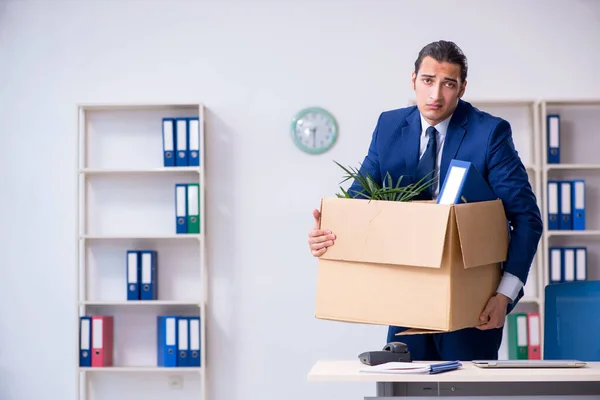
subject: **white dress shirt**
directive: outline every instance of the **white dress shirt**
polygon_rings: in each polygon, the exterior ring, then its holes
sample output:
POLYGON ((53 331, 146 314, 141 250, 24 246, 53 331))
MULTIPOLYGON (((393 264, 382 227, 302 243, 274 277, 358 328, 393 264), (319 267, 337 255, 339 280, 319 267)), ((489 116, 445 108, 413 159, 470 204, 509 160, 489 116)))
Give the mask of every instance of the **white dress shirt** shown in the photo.
MULTIPOLYGON (((448 118, 434 126, 437 131, 436 138, 437 147, 435 176, 438 178, 436 184, 432 189, 433 200, 436 200, 439 193, 440 185, 439 173, 441 161, 442 151, 447 131, 452 116, 451 114, 448 118)), ((515 300, 519 292, 523 286, 523 284, 519 278, 505 271, 497 290, 497 292, 509 297, 513 301, 515 300)), ((427 128, 431 125, 420 114, 421 122, 421 126, 420 147, 419 158, 422 156, 426 149, 429 138, 426 133, 427 128)))

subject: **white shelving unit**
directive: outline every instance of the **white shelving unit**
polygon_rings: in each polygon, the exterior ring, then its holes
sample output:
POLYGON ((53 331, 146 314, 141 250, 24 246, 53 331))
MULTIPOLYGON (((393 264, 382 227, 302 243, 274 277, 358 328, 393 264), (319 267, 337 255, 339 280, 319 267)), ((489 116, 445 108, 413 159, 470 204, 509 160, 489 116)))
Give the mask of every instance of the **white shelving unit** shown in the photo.
POLYGON ((544 231, 542 239, 544 251, 543 279, 543 288, 549 284, 549 249, 554 246, 583 246, 587 247, 588 280, 600 280, 600 272, 597 268, 600 245, 598 238, 600 234, 600 212, 600 160, 595 145, 598 141, 597 119, 600 114, 600 99, 593 100, 574 100, 544 99, 539 101, 541 132, 543 206, 544 231), (585 179, 586 230, 548 230, 548 180, 562 180, 578 179, 585 179), (547 128, 547 118, 548 114, 560 114, 560 164, 548 164, 547 149, 548 143, 547 128))
MULTIPOLYGON (((529 174, 530 179, 544 223, 544 229, 525 289, 525 296, 520 301, 514 312, 540 312, 540 344, 543 353, 545 288, 549 283, 549 248, 553 246, 587 246, 588 280, 600 280, 600 270, 596 268, 600 253, 600 217, 600 161, 594 144, 598 142, 596 124, 597 116, 600 115, 600 99, 584 100, 478 100, 464 99, 479 109, 501 117, 510 122, 515 146, 529 174), (548 179, 585 179, 586 230, 548 230, 548 179), (561 159, 559 164, 549 164, 547 157, 547 126, 546 119, 548 114, 560 114, 560 145, 561 159)), ((505 337, 500 352, 500 358, 507 358, 508 352, 506 345, 507 329, 504 329, 505 337)))
POLYGON ((79 342, 76 363, 79 400, 91 400, 142 397, 148 400, 168 398, 179 399, 206 399, 206 326, 207 278, 204 149, 204 106, 200 103, 180 104, 84 104, 78 106, 78 167, 77 275, 79 286, 76 302, 77 312, 77 338, 79 338, 79 317, 85 315, 108 315, 114 317, 114 339, 113 365, 106 367, 79 367, 79 342), (200 316, 200 367, 157 367, 157 323, 155 318, 160 315, 200 316), (200 167, 163 167, 162 122, 163 117, 198 117, 200 122, 200 167), (157 250, 157 272, 158 300, 127 301, 126 279, 126 251, 143 249, 157 250), (176 234, 175 201, 175 183, 199 183, 200 217, 200 234, 176 234))

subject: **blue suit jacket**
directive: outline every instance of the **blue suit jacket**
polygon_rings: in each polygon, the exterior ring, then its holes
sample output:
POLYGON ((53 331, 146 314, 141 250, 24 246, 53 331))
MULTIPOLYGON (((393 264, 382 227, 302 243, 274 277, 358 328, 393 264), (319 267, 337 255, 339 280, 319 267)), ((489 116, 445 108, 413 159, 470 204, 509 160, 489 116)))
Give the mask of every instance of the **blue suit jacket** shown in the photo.
MULTIPOLYGON (((439 177, 440 185, 444 181, 450 161, 454 158, 471 162, 482 174, 498 198, 502 200, 507 218, 512 228, 507 257, 503 267, 505 271, 515 275, 525 284, 542 233, 543 225, 539 209, 524 166, 514 146, 510 124, 507 121, 479 110, 464 100, 460 100, 449 124, 442 153, 439 177)), ((377 123, 368 152, 360 168, 362 173, 368 172, 380 184, 388 171, 394 183, 403 175, 402 184, 415 183, 414 177, 419 158, 421 128, 420 113, 416 106, 382 112, 377 123)), ((354 181, 348 190, 352 196, 363 189, 354 181)), ((523 295, 522 289, 516 300, 509 307, 510 312, 523 295)))

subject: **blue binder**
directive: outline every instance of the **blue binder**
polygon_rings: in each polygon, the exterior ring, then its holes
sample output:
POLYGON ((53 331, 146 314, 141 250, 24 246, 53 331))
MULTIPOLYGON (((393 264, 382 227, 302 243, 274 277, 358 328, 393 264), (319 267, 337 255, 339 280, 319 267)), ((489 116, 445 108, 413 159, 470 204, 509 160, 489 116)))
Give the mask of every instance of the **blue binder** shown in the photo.
POLYGON ((158 259, 157 261, 158 255, 157 251, 151 250, 141 250, 140 254, 141 277, 140 281, 141 283, 140 300, 157 300, 158 296, 158 284, 157 279, 158 259))
POLYGON ((443 185, 437 200, 437 204, 454 204, 478 202, 496 200, 497 197, 478 170, 469 162, 455 159, 454 159, 450 163, 443 185))
POLYGON ((79 360, 79 365, 82 367, 91 367, 91 353, 92 339, 91 316, 80 316, 80 330, 79 347, 80 351, 79 360))
POLYGON ((157 316, 157 366, 164 367, 177 367, 177 316, 157 316))
POLYGON ((189 117, 188 120, 188 133, 189 131, 188 139, 189 155, 188 162, 189 166, 200 166, 200 122, 198 117, 189 117))
POLYGON ((200 317, 198 316, 188 316, 189 326, 189 350, 190 348, 189 366, 193 367, 197 367, 201 366, 201 356, 202 352, 201 345, 201 340, 200 317))
POLYGON ((585 180, 581 179, 572 181, 573 191, 573 197, 572 204, 573 216, 572 218, 573 230, 586 230, 586 214, 585 210, 586 206, 585 195, 585 180))
POLYGON ((576 269, 576 264, 575 249, 571 247, 564 247, 560 250, 562 250, 562 278, 561 282, 571 282, 575 281, 576 269))
POLYGON ((560 247, 556 247, 554 246, 549 248, 549 272, 549 284, 562 283, 564 274, 563 271, 563 249, 560 247))
POLYGON ((173 167, 176 165, 175 160, 176 136, 175 138, 175 120, 172 118, 162 118, 163 152, 163 161, 165 167, 173 167))
POLYGON ((559 181, 553 180, 549 180, 547 184, 547 191, 548 225, 548 230, 558 230, 559 228, 560 197, 559 181))
POLYGON ((178 328, 177 326, 178 340, 177 347, 178 345, 177 365, 180 367, 188 367, 190 363, 189 336, 189 322, 188 317, 184 317, 180 316, 177 320, 178 328))
POLYGON ((555 164, 560 163, 560 116, 557 114, 548 114, 547 117, 547 162, 550 164, 555 164))
POLYGON ((571 181, 566 181, 562 180, 560 183, 560 202, 559 225, 559 230, 572 230, 572 186, 571 181))
POLYGON ((134 250, 128 250, 126 260, 127 298, 128 301, 133 301, 140 300, 140 261, 139 252, 134 250))
POLYGON ((575 255, 575 281, 583 281, 587 280, 588 273, 587 252, 587 247, 583 246, 579 247, 574 247, 575 255))
POLYGON ((187 234, 188 232, 187 223, 188 225, 187 210, 187 184, 175 184, 175 208, 176 230, 176 234, 187 234))
POLYGON ((181 118, 175 118, 176 145, 176 161, 175 159, 176 166, 189 166, 189 146, 188 123, 187 118, 179 117, 181 118))

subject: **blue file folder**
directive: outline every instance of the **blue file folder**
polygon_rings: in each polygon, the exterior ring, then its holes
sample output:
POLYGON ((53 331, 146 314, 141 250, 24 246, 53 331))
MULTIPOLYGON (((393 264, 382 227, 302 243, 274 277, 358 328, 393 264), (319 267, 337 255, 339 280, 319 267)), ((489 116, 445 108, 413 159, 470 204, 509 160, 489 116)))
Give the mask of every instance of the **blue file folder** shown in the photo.
POLYGON ((91 316, 80 316, 80 331, 79 348, 80 350, 79 363, 81 367, 91 367, 91 351, 92 339, 91 316))
POLYGON ((140 297, 141 300, 157 300, 158 296, 158 284, 157 279, 158 259, 158 255, 157 251, 151 250, 142 250, 140 253, 140 264, 141 268, 140 279, 141 284, 140 297))
POLYGON ((548 114, 547 117, 547 162, 550 164, 555 164, 560 163, 560 116, 557 114, 548 114))
POLYGON ((549 283, 553 284, 562 282, 564 274, 563 271, 563 252, 561 247, 550 247, 549 250, 549 275, 549 283))
POLYGON ((140 300, 140 261, 139 252, 134 250, 128 250, 126 260, 127 288, 127 301, 133 301, 140 300))
POLYGON ((177 322, 178 316, 157 316, 157 366, 164 367, 177 367, 177 322))
POLYGON ((189 326, 189 347, 190 351, 189 366, 193 367, 197 367, 201 366, 201 341, 200 316, 188 316, 189 326))
POLYGON ((187 184, 175 184, 175 207, 176 229, 176 234, 187 234, 188 230, 187 226, 188 222, 187 213, 187 184))
POLYGON ((189 166, 189 143, 188 126, 188 122, 187 118, 180 117, 175 119, 176 145, 177 152, 176 155, 176 166, 189 166))
POLYGON ((575 249, 571 247, 564 247, 560 250, 562 251, 562 278, 561 282, 570 282, 575 281, 576 267, 575 249))
POLYGON ((452 204, 478 202, 496 200, 497 197, 478 170, 469 162, 453 159, 450 163, 446 177, 437 200, 437 204, 452 204))
POLYGON ((586 230, 586 214, 585 210, 586 206, 585 195, 585 180, 581 179, 572 181, 573 193, 572 207, 573 213, 572 222, 573 226, 573 230, 586 230))
POLYGON ((187 367, 190 365, 189 334, 189 321, 188 317, 184 317, 180 316, 177 320, 177 331, 178 335, 177 344, 178 349, 177 362, 177 366, 182 367, 187 367))
POLYGON ((188 139, 189 155, 188 162, 189 166, 200 166, 200 122, 198 117, 189 117, 188 120, 188 133, 189 131, 188 139))
POLYGON ((176 165, 175 158, 176 138, 175 135, 175 120, 172 118, 162 118, 163 152, 164 167, 173 167, 176 165))
POLYGON ((583 281, 587 280, 588 271, 587 254, 587 247, 574 247, 575 253, 575 270, 576 268, 575 277, 575 281, 583 281))
POLYGON ((571 181, 560 180, 560 196, 559 229, 562 230, 572 230, 572 186, 571 181))
POLYGON ((560 203, 560 195, 561 191, 559 186, 560 182, 555 180, 549 180, 547 184, 547 197, 548 219, 548 230, 558 230, 560 225, 559 223, 560 203))

